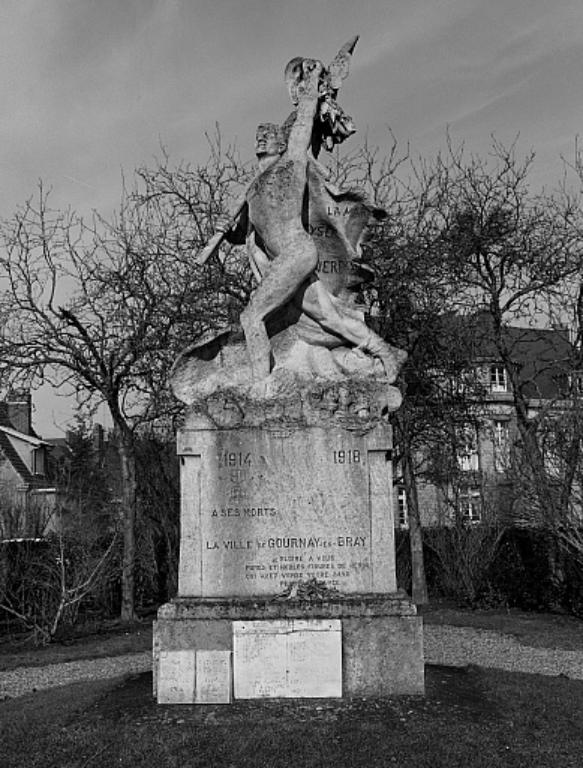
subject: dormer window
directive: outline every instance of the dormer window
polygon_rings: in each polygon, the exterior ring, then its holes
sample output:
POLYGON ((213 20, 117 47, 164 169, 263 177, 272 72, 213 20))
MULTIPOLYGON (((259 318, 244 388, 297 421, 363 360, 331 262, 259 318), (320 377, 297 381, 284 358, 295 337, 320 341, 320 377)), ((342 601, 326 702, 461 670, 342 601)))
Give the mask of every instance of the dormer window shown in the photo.
POLYGON ((509 392, 507 373, 504 366, 496 364, 490 367, 490 391, 494 393, 509 392))
POLYGON ((45 456, 43 447, 39 447, 32 450, 32 470, 33 474, 38 475, 44 475, 45 471, 45 456))

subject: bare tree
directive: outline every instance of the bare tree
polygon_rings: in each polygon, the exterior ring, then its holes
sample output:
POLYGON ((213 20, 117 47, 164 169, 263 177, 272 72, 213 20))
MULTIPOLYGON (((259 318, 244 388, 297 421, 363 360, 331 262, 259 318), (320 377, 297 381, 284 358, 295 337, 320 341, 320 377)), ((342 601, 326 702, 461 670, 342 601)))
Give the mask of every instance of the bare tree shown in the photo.
POLYGON ((51 642, 63 626, 72 627, 76 622, 80 607, 112 573, 119 538, 116 528, 102 531, 78 510, 69 509, 65 515, 59 510, 55 512, 49 535, 42 539, 17 541, 3 544, 0 553, 3 575, 0 581, 0 611, 17 620, 22 627, 31 631, 36 641, 45 644, 51 642))
POLYGON ((380 160, 377 152, 363 151, 349 162, 349 166, 359 179, 366 178, 377 202, 388 208, 389 216, 375 231, 369 243, 369 258, 376 272, 371 300, 379 331, 398 346, 407 350, 409 357, 402 371, 400 383, 404 398, 403 405, 392 417, 395 434, 395 464, 398 482, 404 486, 407 502, 412 572, 412 597, 417 604, 427 603, 428 597, 424 564, 422 518, 418 489, 420 480, 430 471, 426 456, 439 451, 447 437, 451 424, 463 418, 470 396, 468 348, 450 317, 454 313, 456 292, 443 265, 439 247, 445 224, 442 212, 446 186, 442 168, 411 160, 407 155, 399 156, 393 142, 386 159, 380 160), (453 383, 464 377, 468 385, 464 390, 453 383))
MULTIPOLYGON (((578 294, 576 276, 581 266, 581 207, 577 198, 568 194, 531 193, 528 176, 535 156, 531 153, 521 160, 514 145, 507 149, 494 139, 488 157, 471 155, 448 139, 447 151, 431 160, 409 161, 396 167, 380 163, 376 153, 368 151, 349 160, 348 171, 375 192, 376 202, 389 201, 390 218, 375 230, 370 252, 377 273, 373 298, 382 332, 410 353, 401 377, 405 403, 394 416, 397 454, 408 499, 414 595, 420 603, 428 597, 423 579, 421 522, 417 486, 420 479, 435 480, 422 456, 450 443, 456 427, 473 421, 484 400, 484 383, 477 374, 477 357, 489 354, 507 373, 516 420, 525 483, 548 518, 565 519, 546 469, 540 426, 554 408, 547 394, 540 391, 540 382, 563 371, 565 379, 576 364, 569 343, 530 362, 524 354, 525 343, 556 320, 564 321, 578 294), (462 322, 443 323, 444 317, 462 315, 462 322), (457 391, 448 384, 464 380, 465 387, 457 391), (509 328, 522 325, 523 334, 509 328)), ((568 445, 572 473, 580 455, 579 436, 573 436, 568 445)), ((564 475, 564 500, 569 496, 574 476, 564 475)), ((515 513, 524 498, 516 486, 515 513)))
POLYGON ((205 270, 194 266, 192 258, 208 238, 216 218, 225 209, 233 183, 247 172, 230 149, 224 151, 216 140, 208 164, 193 168, 182 166, 170 171, 167 158, 152 171, 138 171, 135 189, 123 192, 119 213, 109 222, 96 215, 89 226, 73 213, 53 210, 41 184, 36 200, 30 200, 0 227, 3 249, 0 258, 3 291, 0 302, 0 314, 6 319, 0 332, 0 375, 9 382, 18 379, 34 385, 46 381, 58 387, 70 384, 81 398, 97 399, 107 405, 117 436, 120 467, 123 522, 122 619, 134 618, 134 577, 136 514, 136 434, 147 424, 177 408, 167 390, 168 371, 178 351, 210 329, 225 326, 233 312, 232 300, 242 302, 251 285, 237 255, 229 252, 205 270))
MULTIPOLYGON (((495 141, 487 159, 465 154, 463 147, 455 148, 450 143, 448 156, 437 161, 446 184, 442 214, 445 224, 440 246, 444 267, 457 290, 457 300, 467 317, 474 314, 472 333, 477 352, 499 365, 507 378, 517 428, 520 483, 515 482, 514 505, 515 520, 538 509, 549 531, 553 526, 551 521, 564 519, 564 503, 570 494, 568 477, 561 497, 549 475, 543 443, 543 423, 556 412, 556 401, 566 396, 575 350, 564 333, 564 343, 557 344, 557 334, 551 348, 547 340, 549 326, 558 320, 565 322, 575 279, 581 267, 580 209, 572 198, 564 194, 532 193, 529 187, 529 172, 534 159, 533 152, 520 160, 514 145, 508 149, 495 141)), ((579 461, 581 435, 573 435, 569 445, 573 469, 579 461)), ((555 565, 554 543, 549 542, 549 564, 558 579, 561 575, 555 565)))

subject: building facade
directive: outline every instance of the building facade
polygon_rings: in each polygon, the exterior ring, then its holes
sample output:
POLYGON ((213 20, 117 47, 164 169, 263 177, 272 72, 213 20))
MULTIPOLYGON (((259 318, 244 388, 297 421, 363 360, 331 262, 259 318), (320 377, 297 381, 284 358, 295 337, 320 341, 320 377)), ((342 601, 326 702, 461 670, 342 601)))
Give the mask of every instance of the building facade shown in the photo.
POLYGON ((50 476, 49 443, 38 436, 32 428, 32 400, 29 392, 10 392, 0 403, 0 540, 38 536, 43 534, 50 523, 55 506, 57 493, 50 476))
MULTIPOLYGON (((450 430, 444 429, 445 437, 441 445, 433 445, 417 458, 417 488, 422 526, 448 525, 457 520, 470 524, 487 520, 491 515, 504 516, 510 514, 513 503, 513 473, 520 456, 521 440, 517 424, 516 400, 512 382, 517 386, 529 420, 534 424, 564 414, 574 407, 573 392, 578 385, 575 369, 576 352, 565 328, 537 328, 505 327, 503 341, 507 359, 506 364, 500 359, 500 341, 495 345, 490 325, 478 317, 471 329, 471 356, 474 387, 468 397, 465 414, 453 423, 450 430), (514 368, 512 377, 507 367, 509 359, 514 368)), ((395 522, 398 527, 408 527, 408 495, 404 484, 400 482, 395 491, 395 522)), ((553 456, 549 452, 545 459, 548 471, 552 471, 553 456)))

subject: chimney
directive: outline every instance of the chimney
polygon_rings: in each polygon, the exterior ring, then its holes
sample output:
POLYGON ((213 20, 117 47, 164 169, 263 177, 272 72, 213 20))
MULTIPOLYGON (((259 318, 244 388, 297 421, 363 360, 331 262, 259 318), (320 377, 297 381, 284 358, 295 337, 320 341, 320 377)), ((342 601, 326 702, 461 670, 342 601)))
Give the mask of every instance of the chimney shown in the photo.
POLYGON ((29 435, 32 433, 32 398, 30 392, 26 390, 12 390, 8 392, 5 400, 7 407, 7 413, 9 421, 17 431, 29 435))

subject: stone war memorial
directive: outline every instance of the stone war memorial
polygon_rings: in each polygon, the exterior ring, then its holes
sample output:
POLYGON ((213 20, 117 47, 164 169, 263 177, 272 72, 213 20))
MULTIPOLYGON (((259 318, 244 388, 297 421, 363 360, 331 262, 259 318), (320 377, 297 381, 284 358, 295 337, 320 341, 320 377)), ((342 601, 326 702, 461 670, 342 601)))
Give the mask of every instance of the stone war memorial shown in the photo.
POLYGON ((336 187, 319 157, 355 132, 352 120, 339 105, 338 95, 357 41, 356 37, 343 46, 328 67, 315 59, 296 57, 287 64, 284 77, 294 109, 282 124, 260 123, 256 135, 258 171, 246 194, 197 258, 199 265, 213 257, 223 239, 244 246, 258 285, 241 317, 241 328, 232 327, 202 339, 179 356, 170 379, 174 394, 188 406, 177 448, 181 469, 181 537, 178 596, 159 609, 154 635, 154 689, 159 703, 218 704, 240 699, 383 696, 424 693, 422 626, 414 605, 396 585, 392 485, 392 440, 389 416, 402 402, 394 382, 407 355, 367 328, 358 297, 371 272, 363 260, 361 244, 369 226, 387 216, 357 188, 336 187))

